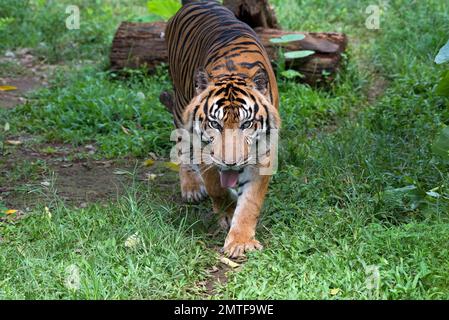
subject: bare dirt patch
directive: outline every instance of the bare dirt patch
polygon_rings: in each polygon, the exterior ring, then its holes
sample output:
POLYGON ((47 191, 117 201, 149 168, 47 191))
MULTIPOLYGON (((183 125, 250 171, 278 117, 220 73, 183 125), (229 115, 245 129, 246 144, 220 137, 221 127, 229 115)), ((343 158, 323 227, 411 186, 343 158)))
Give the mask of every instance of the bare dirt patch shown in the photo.
POLYGON ((35 90, 40 87, 48 85, 48 78, 56 67, 57 66, 45 64, 45 61, 39 59, 32 54, 30 49, 24 48, 14 52, 10 51, 7 51, 4 56, 0 57, 0 86, 12 86, 17 88, 15 90, 3 91, 0 90, 0 108, 12 108, 27 101, 25 97, 28 92, 35 90))
POLYGON ((151 174, 155 170, 160 170, 157 165, 149 168, 142 165, 143 159, 117 159, 111 160, 94 158, 95 146, 91 145, 76 147, 61 143, 44 143, 34 142, 32 137, 8 137, 13 141, 20 141, 21 145, 8 146, 0 161, 0 200, 9 208, 25 210, 56 196, 68 204, 81 207, 93 202, 115 201, 135 181, 149 181, 149 177, 158 176, 157 187, 173 189, 177 181, 177 173, 167 171, 163 173, 151 174))
POLYGON ((232 272, 232 268, 221 263, 218 263, 218 264, 211 268, 212 269, 207 270, 208 274, 208 278, 205 282, 205 292, 207 296, 213 296, 218 293, 217 292, 217 287, 226 285, 228 278, 227 274, 228 272, 232 272))
POLYGON ((40 82, 32 77, 25 76, 15 79, 8 78, 1 81, 5 85, 17 87, 17 90, 7 91, 0 91, 0 108, 12 108, 16 106, 25 102, 26 100, 24 97, 27 92, 34 90, 40 86, 40 82))

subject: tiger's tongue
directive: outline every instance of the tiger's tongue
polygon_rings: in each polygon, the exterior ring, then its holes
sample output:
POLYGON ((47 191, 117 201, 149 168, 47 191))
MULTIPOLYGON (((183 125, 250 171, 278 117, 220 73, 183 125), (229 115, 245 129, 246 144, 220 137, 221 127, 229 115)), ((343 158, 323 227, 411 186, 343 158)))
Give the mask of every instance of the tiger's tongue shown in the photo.
POLYGON ((220 174, 220 178, 222 187, 233 188, 235 187, 238 181, 239 176, 239 172, 238 171, 228 170, 226 171, 221 171, 220 174))

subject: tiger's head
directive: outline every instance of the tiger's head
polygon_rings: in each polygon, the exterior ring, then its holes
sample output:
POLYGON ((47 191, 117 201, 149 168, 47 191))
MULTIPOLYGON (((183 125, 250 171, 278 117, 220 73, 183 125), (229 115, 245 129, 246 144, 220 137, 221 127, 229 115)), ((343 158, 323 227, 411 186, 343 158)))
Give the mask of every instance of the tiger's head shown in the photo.
MULTIPOLYGON (((183 116, 184 128, 190 132, 201 137, 201 141, 205 144, 207 151, 203 153, 203 160, 218 167, 220 171, 221 182, 224 187, 234 187, 238 180, 238 174, 246 165, 258 165, 256 146, 261 137, 266 137, 274 129, 280 129, 280 119, 278 111, 271 102, 268 79, 266 72, 262 70, 257 71, 252 77, 245 74, 232 74, 213 76, 209 75, 205 70, 199 70, 196 75, 195 84, 196 95, 185 109, 183 116)), ((266 150, 265 154, 269 154, 269 150, 266 150)))

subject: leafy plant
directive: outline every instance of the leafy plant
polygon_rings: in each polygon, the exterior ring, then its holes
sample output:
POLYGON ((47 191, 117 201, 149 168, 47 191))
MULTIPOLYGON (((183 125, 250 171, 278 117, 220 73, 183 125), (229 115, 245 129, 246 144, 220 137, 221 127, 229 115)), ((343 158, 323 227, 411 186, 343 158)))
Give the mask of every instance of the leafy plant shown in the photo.
POLYGON ((181 7, 181 3, 179 1, 175 0, 151 0, 147 2, 147 7, 149 12, 154 15, 158 16, 165 20, 167 20, 171 18, 181 7))
POLYGON ((297 59, 304 58, 311 55, 315 53, 314 51, 310 50, 301 50, 285 52, 282 51, 282 45, 292 42, 299 41, 303 40, 306 37, 302 34, 287 34, 277 38, 271 38, 269 41, 274 44, 280 45, 280 50, 281 64, 280 62, 281 70, 280 75, 288 79, 293 79, 297 77, 305 77, 299 72, 291 69, 283 70, 285 63, 285 59, 297 59))

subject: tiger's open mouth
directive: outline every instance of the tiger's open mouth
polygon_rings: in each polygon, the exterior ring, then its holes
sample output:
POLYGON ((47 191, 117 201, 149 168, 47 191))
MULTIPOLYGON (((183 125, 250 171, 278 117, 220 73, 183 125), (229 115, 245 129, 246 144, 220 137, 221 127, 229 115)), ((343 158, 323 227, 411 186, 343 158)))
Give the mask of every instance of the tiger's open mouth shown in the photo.
POLYGON ((231 170, 221 170, 220 173, 220 179, 222 187, 229 188, 233 188, 237 185, 239 177, 239 171, 231 170))

